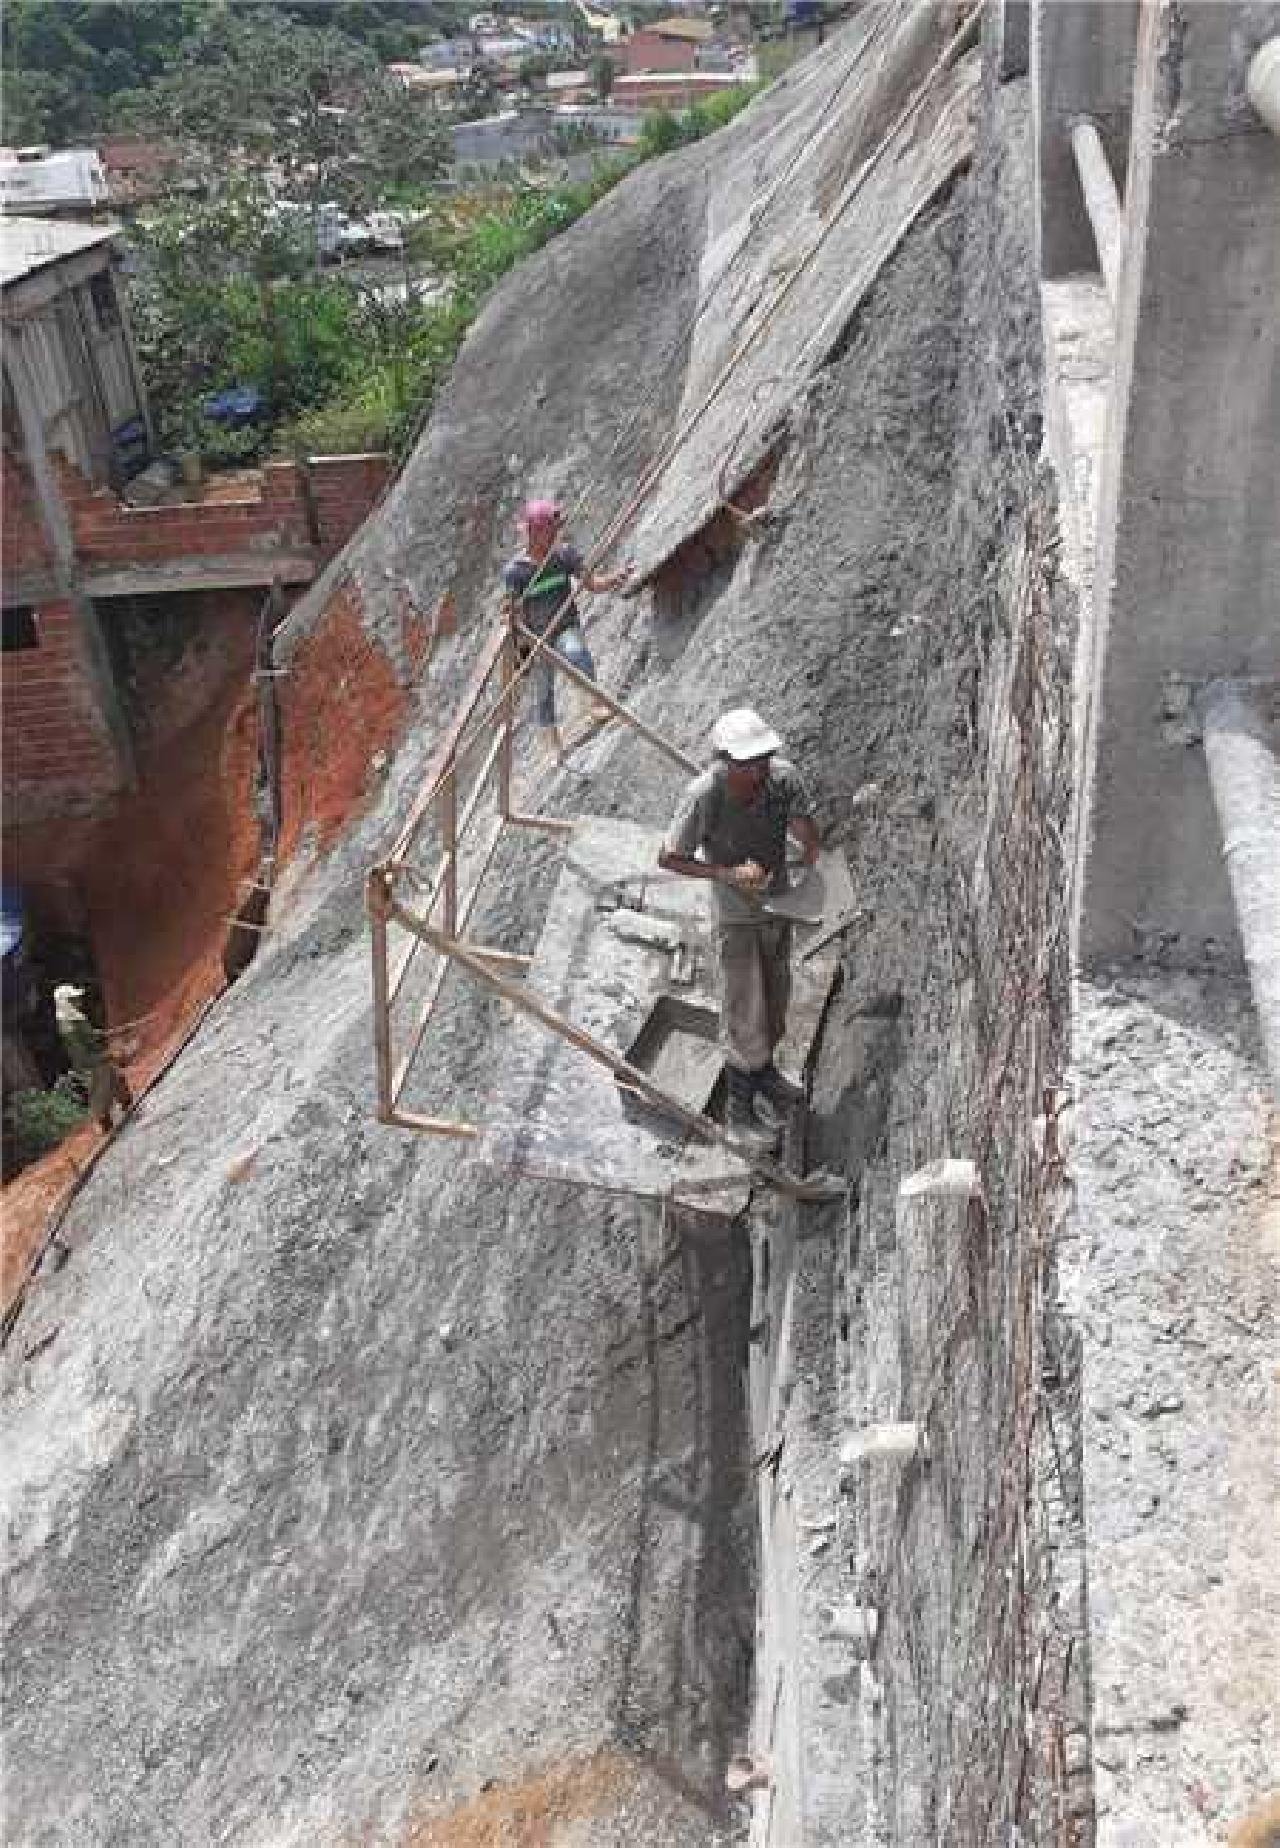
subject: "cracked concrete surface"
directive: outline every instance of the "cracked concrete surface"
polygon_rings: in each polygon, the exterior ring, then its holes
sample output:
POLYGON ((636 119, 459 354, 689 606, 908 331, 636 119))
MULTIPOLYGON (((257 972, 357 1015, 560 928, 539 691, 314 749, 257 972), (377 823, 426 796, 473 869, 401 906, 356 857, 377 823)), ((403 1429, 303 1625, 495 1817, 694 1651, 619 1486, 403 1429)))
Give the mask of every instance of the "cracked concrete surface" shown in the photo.
POLYGON ((1077 1190, 1076 1241, 1063 1266, 1064 1290, 1083 1342, 1085 1492, 1090 1540, 1088 1579, 1098 1848, 1192 1848, 1218 1841, 1274 1778, 1280 1755, 1280 1594, 1275 1571, 1280 1455, 1277 1284, 1280 1280, 1280 1138, 1246 985, 1231 978, 1134 968, 1081 985, 1076 1015, 1079 1146, 1072 1163, 1077 1190))

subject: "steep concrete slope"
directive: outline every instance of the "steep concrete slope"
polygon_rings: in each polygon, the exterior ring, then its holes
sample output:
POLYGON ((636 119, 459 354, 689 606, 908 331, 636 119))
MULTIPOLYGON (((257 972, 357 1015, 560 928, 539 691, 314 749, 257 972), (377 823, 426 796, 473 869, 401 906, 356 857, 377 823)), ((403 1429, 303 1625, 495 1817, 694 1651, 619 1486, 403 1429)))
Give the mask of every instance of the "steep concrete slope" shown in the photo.
MULTIPOLYGON (((414 1141, 374 1124, 361 875, 412 793, 494 605, 493 583, 525 485, 588 498, 581 525, 596 533, 670 434, 691 385, 687 367, 700 268, 706 316, 706 205, 721 183, 766 190, 840 107, 838 74, 875 26, 882 119, 939 48, 914 13, 874 8, 835 44, 836 61, 764 98, 723 138, 645 170, 505 284, 472 336, 420 448, 378 520, 289 622, 281 665, 303 663, 341 578, 357 587, 368 637, 407 673, 401 599, 426 612, 451 593, 460 633, 436 649, 384 788, 363 820, 292 884, 267 949, 106 1160, 68 1227, 74 1259, 34 1295, 8 1362, 6 1411, 15 1518, 5 1645, 9 1833, 28 1842, 399 1839, 482 1790, 611 1747, 630 1767, 551 1839, 707 1843, 723 1833, 722 1766, 746 1731, 753 1635, 750 1475, 742 1390, 748 1299, 746 1243, 708 1238, 642 1204, 486 1172, 450 1146, 414 1141)), ((603 672, 694 751, 721 702, 755 696, 813 768, 828 824, 844 827, 848 795, 864 776, 931 749, 922 714, 950 736, 958 680, 927 623, 949 583, 946 525, 929 517, 950 492, 958 353, 955 277, 965 206, 912 176, 908 230, 852 348, 794 384, 770 523, 755 536, 678 552, 702 515, 652 528, 653 603, 605 606, 594 626, 603 672), (852 413, 878 366, 875 427, 852 413)), ((674 784, 634 742, 604 738, 548 791, 554 807, 660 819, 674 784)), ((485 929, 527 933, 534 886, 500 867, 485 929)), ((455 1083, 501 1051, 471 1020, 441 1054, 455 1083)), ((921 828, 887 817, 876 833, 909 885, 921 828)), ((841 296, 796 289, 787 309, 816 337, 841 296)), ((726 405, 718 454, 732 454, 742 412, 726 405)))

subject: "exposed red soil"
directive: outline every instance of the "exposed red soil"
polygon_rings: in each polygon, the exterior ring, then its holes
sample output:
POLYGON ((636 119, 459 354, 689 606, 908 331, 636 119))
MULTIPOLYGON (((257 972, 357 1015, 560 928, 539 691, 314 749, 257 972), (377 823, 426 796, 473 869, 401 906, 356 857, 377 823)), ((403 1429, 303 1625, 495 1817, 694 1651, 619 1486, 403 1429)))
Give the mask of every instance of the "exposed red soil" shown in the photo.
MULTIPOLYGON (((290 664, 288 675, 277 682, 283 740, 282 793, 282 859, 293 857, 306 834, 322 852, 339 836, 375 781, 373 761, 380 752, 391 754, 407 713, 409 692, 380 646, 369 638, 361 622, 358 593, 349 579, 343 581, 323 619, 290 664)), ((407 606, 400 614, 407 656, 415 678, 426 657, 430 640, 429 625, 407 606)))
POLYGON ((3 1223, 3 1242, 0 1248, 0 1314, 8 1308, 30 1268, 31 1261, 42 1242, 45 1227, 102 1135, 96 1126, 86 1125, 69 1137, 56 1150, 25 1169, 2 1189, 3 1223))
MULTIPOLYGON (((50 922, 85 932, 93 945, 113 1051, 136 1095, 155 1073, 199 1007, 223 986, 222 943, 243 882, 252 877, 258 860, 258 829, 250 802, 257 726, 249 674, 253 643, 252 628, 241 618, 222 625, 229 670, 219 691, 196 721, 139 752, 139 785, 96 814, 5 831, 5 869, 23 888, 36 895, 50 922)), ((3 1191, 5 1238, 0 1280, 5 1304, 28 1267, 48 1217, 101 1132, 90 1126, 21 1174, 3 1191)))
POLYGON ((461 1808, 413 1821, 403 1839, 403 1848, 556 1848, 557 1843, 582 1840, 576 1824, 617 1813, 641 1788, 637 1766, 621 1755, 605 1751, 586 1759, 560 1763, 515 1784, 503 1784, 484 1792, 461 1808))
MULTIPOLYGON (((95 814, 5 832, 6 874, 40 896, 52 922, 89 936, 96 957, 113 1052, 136 1096, 158 1071, 202 1005, 224 986, 222 951, 231 919, 259 865, 259 833, 251 796, 257 745, 256 701, 252 679, 253 623, 244 607, 229 601, 216 622, 217 650, 228 671, 197 717, 176 731, 171 724, 204 689, 182 687, 180 673, 153 694, 168 701, 168 722, 153 745, 139 752, 139 786, 95 814)), ((339 837, 375 782, 374 758, 393 750, 408 710, 409 688, 362 626, 357 588, 344 579, 324 617, 276 685, 282 717, 282 864, 303 844, 323 852, 339 837)), ((7 1305, 26 1273, 51 1215, 101 1134, 88 1126, 3 1188, 4 1246, 0 1262, 0 1306, 7 1305)), ((415 679, 429 652, 431 626, 406 600, 400 612, 406 660, 415 679)))

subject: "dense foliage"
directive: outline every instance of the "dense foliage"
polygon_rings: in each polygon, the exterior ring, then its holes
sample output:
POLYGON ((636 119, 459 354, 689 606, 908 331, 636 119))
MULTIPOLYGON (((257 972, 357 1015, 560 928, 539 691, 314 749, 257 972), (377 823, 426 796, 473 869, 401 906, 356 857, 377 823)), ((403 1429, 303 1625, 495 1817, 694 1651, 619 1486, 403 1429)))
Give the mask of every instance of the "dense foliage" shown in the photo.
POLYGON ((66 1073, 49 1090, 31 1089, 17 1091, 9 1097, 7 1105, 9 1120, 6 1126, 7 1147, 6 1158, 15 1172, 52 1150, 88 1119, 84 1083, 77 1074, 66 1073))
MULTIPOLYGON (((415 59, 425 42, 466 32, 476 0, 236 0, 6 0, 0 11, 0 111, 6 142, 19 145, 43 142, 66 145, 136 122, 139 97, 189 45, 225 17, 247 20, 270 14, 298 40, 319 29, 337 34, 381 63, 415 59)), ((569 20, 584 56, 588 49, 577 10, 561 0, 491 0, 484 10, 499 16, 569 20)), ((631 11, 641 17, 657 17, 670 9, 669 0, 634 0, 631 11)), ((751 7, 752 15, 779 18, 780 0, 751 7)))
POLYGON ((403 344, 368 348, 348 389, 337 393, 320 409, 296 420, 288 439, 299 451, 320 453, 387 446, 403 454, 413 443, 434 397, 489 289, 516 263, 576 220, 640 160, 697 139, 726 124, 755 93, 746 86, 715 96, 678 115, 653 117, 638 156, 601 161, 588 182, 540 190, 517 182, 490 197, 476 214, 435 218, 417 231, 417 249, 443 281, 444 300, 407 305, 399 328, 403 344))
POLYGON ((320 403, 343 382, 358 335, 355 294, 340 282, 314 274, 305 241, 274 221, 266 194, 246 184, 208 201, 178 203, 149 217, 135 230, 138 258, 133 287, 135 333, 161 442, 167 448, 201 450, 210 457, 247 455, 265 439, 249 435, 229 444, 201 414, 208 395, 228 385, 252 385, 261 390, 273 422, 320 403))
MULTIPOLYGON (((5 139, 13 145, 45 141, 65 145, 135 121, 139 96, 195 41, 221 30, 224 20, 248 22, 265 17, 300 43, 317 31, 332 32, 380 63, 414 58, 424 42, 465 29, 472 7, 454 0, 339 0, 320 6, 297 0, 188 0, 6 0, 0 15, 0 75, 5 139)), ((536 3, 521 9, 534 15, 550 10, 536 3)), ((514 10, 500 0, 490 11, 514 10)))
MULTIPOLYGON (((218 461, 249 459, 271 444, 318 453, 409 444, 488 289, 518 260, 578 217, 633 164, 614 156, 582 184, 540 188, 515 174, 502 186, 443 194, 434 186, 448 163, 448 137, 435 114, 385 77, 383 61, 413 54, 430 36, 467 29, 470 6, 404 0, 338 0, 320 7, 301 0, 151 0, 8 0, 3 16, 6 106, 9 138, 88 132, 102 120, 165 137, 182 152, 178 191, 135 224, 135 328, 161 444, 218 461), (321 269, 320 214, 330 201, 355 212, 393 205, 415 209, 400 291, 380 271, 380 286, 321 269), (260 422, 228 434, 205 415, 211 396, 230 386, 256 387, 265 411, 260 422)), ((661 153, 720 126, 748 99, 741 90, 647 122, 638 159, 661 153)), ((525 2, 519 12, 564 17, 563 7, 525 2)), ((526 77, 535 83, 551 60, 530 59, 526 77)), ((493 103, 481 81, 471 102, 479 112, 493 103)))
POLYGON ((269 177, 275 195, 316 207, 325 199, 360 208, 378 202, 385 185, 410 177, 428 181, 440 176, 449 158, 448 138, 436 115, 387 76, 370 49, 327 24, 300 30, 282 7, 259 7, 247 15, 216 7, 132 110, 139 127, 159 128, 180 151, 188 177, 209 193, 217 192, 228 172, 269 177))

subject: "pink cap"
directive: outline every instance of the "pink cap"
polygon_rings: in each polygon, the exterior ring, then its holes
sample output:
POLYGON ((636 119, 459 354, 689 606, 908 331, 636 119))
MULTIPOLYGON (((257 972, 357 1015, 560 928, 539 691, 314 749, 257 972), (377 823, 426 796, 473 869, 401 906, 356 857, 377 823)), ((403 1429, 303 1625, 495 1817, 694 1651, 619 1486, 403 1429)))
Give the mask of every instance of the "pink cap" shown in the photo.
POLYGON ((558 503, 550 499, 531 499, 525 505, 523 512, 523 520, 526 528, 537 530, 559 525, 563 519, 563 511, 558 503))

